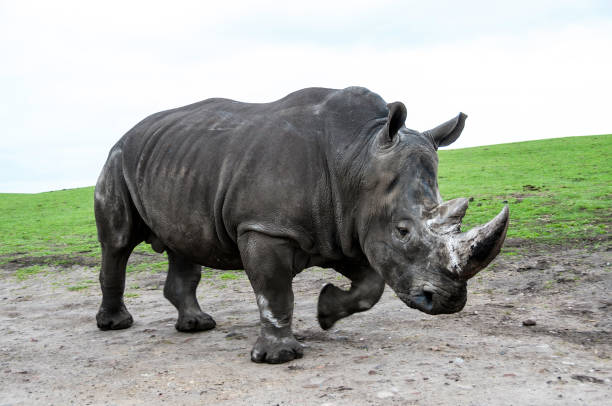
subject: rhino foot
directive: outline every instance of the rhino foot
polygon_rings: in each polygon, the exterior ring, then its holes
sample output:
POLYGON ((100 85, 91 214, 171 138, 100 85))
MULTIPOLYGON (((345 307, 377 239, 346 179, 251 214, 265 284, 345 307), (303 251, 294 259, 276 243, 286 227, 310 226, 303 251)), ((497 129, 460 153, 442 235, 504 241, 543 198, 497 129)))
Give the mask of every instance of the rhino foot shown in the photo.
POLYGON ((303 346, 293 337, 285 337, 279 338, 272 336, 260 336, 258 339, 251 352, 251 359, 253 362, 262 363, 278 364, 290 361, 296 359, 302 358, 303 354, 303 346))
POLYGON ((317 309, 317 319, 322 329, 326 330, 332 327, 335 323, 337 321, 349 315, 350 314, 342 310, 343 306, 339 299, 344 292, 340 289, 332 284, 326 284, 321 291, 319 297, 317 309))
POLYGON ((117 330, 129 328, 133 323, 133 318, 124 305, 117 311, 110 311, 106 309, 101 307, 96 316, 97 325, 100 330, 117 330))
POLYGON ((216 326, 216 323, 212 317, 204 312, 201 312, 197 314, 180 315, 175 325, 176 330, 183 332, 193 332, 204 331, 212 329, 216 326))

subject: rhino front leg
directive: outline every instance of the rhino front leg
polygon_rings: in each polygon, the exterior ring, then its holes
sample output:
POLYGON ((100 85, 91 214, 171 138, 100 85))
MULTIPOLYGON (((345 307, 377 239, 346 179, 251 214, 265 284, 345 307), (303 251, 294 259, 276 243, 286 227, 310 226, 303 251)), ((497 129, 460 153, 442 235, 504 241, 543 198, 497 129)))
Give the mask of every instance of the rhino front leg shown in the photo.
POLYGON ((178 317, 175 327, 178 331, 189 332, 203 331, 213 329, 216 324, 212 317, 202 311, 197 300, 196 294, 196 290, 201 277, 201 267, 168 250, 169 269, 167 278, 164 287, 164 296, 178 309, 178 317))
POLYGON ((368 310, 378 302, 384 290, 385 283, 382 277, 372 269, 368 267, 357 267, 354 269, 344 269, 344 267, 338 267, 337 271, 341 273, 352 281, 351 288, 347 291, 343 290, 331 284, 326 284, 321 291, 318 302, 318 306, 317 310, 319 323, 322 328, 326 330, 330 328, 340 319, 348 316, 354 313, 368 310))
POLYGON ((260 315, 261 326, 260 335, 251 352, 251 360, 255 362, 265 362, 274 364, 286 362, 303 356, 303 350, 301 344, 294 338, 291 327, 294 299, 292 288, 292 280, 295 273, 292 268, 293 250, 289 242, 283 239, 270 237, 256 232, 249 232, 242 235, 239 239, 239 247, 245 269, 255 293, 260 315))

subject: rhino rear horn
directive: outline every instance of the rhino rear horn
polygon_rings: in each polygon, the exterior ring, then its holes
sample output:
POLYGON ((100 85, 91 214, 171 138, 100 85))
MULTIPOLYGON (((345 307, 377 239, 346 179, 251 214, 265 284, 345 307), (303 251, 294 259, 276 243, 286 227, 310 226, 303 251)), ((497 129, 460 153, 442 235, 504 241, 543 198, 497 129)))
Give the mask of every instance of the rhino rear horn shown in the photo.
POLYGON ((499 253, 504 242, 509 221, 509 211, 506 205, 497 216, 487 223, 463 233, 457 234, 453 236, 453 244, 458 266, 456 270, 463 281, 471 278, 488 265, 499 253))
POLYGON ((467 115, 461 112, 454 118, 430 130, 423 132, 430 136, 433 141, 436 148, 450 145, 459 137, 463 129, 467 115))

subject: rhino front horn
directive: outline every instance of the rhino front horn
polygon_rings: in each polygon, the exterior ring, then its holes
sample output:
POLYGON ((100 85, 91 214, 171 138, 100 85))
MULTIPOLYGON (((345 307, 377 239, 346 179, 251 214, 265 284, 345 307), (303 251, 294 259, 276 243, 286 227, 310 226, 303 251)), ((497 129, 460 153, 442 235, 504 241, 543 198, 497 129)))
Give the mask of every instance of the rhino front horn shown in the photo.
POLYGON ((466 280, 471 278, 488 265, 499 253, 504 242, 509 221, 509 210, 506 205, 499 214, 493 219, 484 225, 472 229, 467 232, 455 235, 453 243, 457 257, 457 271, 461 279, 466 280))

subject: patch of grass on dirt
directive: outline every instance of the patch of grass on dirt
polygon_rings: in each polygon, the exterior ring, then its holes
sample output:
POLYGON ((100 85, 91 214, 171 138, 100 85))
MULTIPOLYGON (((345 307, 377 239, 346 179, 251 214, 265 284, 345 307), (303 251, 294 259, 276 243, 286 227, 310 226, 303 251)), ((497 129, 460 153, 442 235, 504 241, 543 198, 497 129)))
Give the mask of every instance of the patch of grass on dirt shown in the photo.
POLYGON ((16 271, 15 275, 18 280, 23 281, 29 278, 34 275, 38 274, 44 271, 45 269, 46 268, 40 265, 34 265, 27 267, 21 268, 16 271))
POLYGON ((224 272, 219 275, 219 278, 222 280, 233 280, 240 279, 241 275, 241 274, 235 271, 232 271, 228 272, 224 272))
POLYGON ((82 284, 78 284, 80 285, 73 285, 66 288, 70 291, 78 291, 86 289, 90 287, 90 285, 82 284))
POLYGON ((509 205, 511 218, 507 236, 550 242, 559 242, 564 240, 593 237, 611 232, 612 212, 612 135, 595 136, 562 138, 514 143, 444 151, 439 151, 439 185, 444 199, 459 197, 473 198, 464 221, 465 229, 486 222, 498 213, 505 203, 509 205))
MULTIPOLYGON (((162 272, 168 269, 168 263, 165 259, 164 261, 147 262, 143 262, 136 264, 129 264, 127 267, 127 273, 147 271, 154 273, 162 272)), ((158 258, 152 257, 152 260, 158 259, 163 256, 156 254, 160 256, 158 258)))

